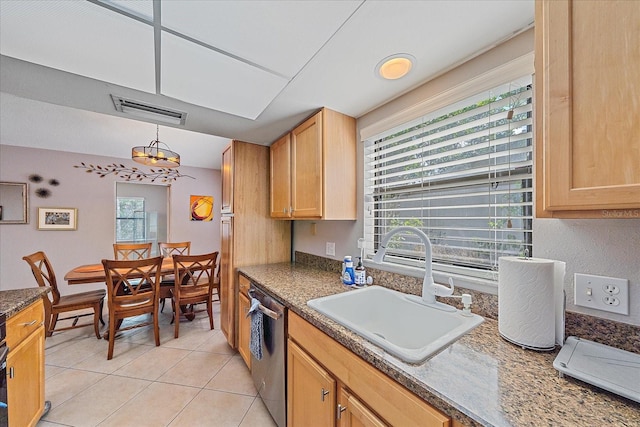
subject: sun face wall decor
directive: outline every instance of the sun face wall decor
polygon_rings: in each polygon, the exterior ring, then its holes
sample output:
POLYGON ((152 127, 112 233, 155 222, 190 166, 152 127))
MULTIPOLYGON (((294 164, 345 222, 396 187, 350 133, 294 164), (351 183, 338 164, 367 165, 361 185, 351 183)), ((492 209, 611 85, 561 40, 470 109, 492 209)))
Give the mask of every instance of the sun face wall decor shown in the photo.
POLYGON ((213 217, 213 196, 190 195, 190 209, 191 221, 212 221, 213 217))

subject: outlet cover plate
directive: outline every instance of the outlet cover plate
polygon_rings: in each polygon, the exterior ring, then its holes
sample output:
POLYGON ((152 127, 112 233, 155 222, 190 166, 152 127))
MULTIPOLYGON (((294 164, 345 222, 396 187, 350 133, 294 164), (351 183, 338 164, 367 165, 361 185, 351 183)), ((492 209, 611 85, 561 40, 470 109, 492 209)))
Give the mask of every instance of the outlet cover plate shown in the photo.
POLYGON ((574 301, 576 305, 625 315, 629 315, 629 300, 628 279, 613 278, 609 277, 575 273, 574 276, 574 301))
POLYGON ((335 242, 326 242, 326 255, 331 256, 335 256, 335 242))

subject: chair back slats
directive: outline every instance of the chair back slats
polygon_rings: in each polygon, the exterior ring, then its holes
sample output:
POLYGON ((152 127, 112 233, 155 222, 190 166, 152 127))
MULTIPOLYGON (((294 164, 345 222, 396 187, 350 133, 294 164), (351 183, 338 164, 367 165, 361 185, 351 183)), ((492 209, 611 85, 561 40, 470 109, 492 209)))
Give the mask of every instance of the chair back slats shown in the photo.
POLYGON ((134 305, 144 303, 153 304, 160 278, 160 273, 162 261, 162 257, 158 256, 153 258, 147 258, 136 260, 102 260, 106 275, 106 279, 109 301, 115 304, 130 308, 134 305))
POLYGON ((160 255, 164 257, 169 258, 174 255, 190 255, 190 251, 191 241, 186 241, 184 242, 160 242, 158 243, 160 255))
POLYGON ((174 294, 194 292, 195 288, 205 286, 209 288, 213 288, 214 283, 216 263, 218 252, 201 255, 173 255, 175 282, 176 284, 174 294))
MULTIPOLYGON (((40 287, 51 287, 52 302, 49 303, 56 304, 60 301, 60 294, 57 286, 57 282, 55 274, 50 262, 45 253, 41 251, 22 257, 29 265, 36 281, 40 287)), ((44 298, 45 304, 50 299, 44 298)))
POLYGON ((151 257, 152 243, 148 242, 149 243, 141 243, 137 244, 127 243, 117 243, 113 244, 114 254, 115 260, 136 260, 143 259, 151 257))

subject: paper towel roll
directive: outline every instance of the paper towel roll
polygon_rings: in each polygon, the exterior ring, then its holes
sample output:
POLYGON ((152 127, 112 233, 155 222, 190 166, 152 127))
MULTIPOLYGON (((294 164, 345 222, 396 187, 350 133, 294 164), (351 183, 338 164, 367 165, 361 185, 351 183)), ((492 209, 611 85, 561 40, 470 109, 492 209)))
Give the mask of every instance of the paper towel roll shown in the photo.
POLYGON ((565 263, 557 261, 537 258, 501 257, 499 261, 499 276, 498 299, 499 306, 498 321, 499 331, 502 337, 514 343, 530 349, 545 351, 554 349, 556 342, 562 344, 563 338, 555 335, 563 335, 564 325, 563 294, 564 271, 565 263))

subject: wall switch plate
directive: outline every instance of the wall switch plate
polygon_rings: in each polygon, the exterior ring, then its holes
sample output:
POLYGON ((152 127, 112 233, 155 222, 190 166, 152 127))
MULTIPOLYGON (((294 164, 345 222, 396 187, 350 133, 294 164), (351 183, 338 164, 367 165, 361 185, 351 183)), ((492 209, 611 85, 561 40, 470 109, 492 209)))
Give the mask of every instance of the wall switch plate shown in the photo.
POLYGON ((628 280, 624 279, 574 273, 574 301, 576 305, 616 313, 627 315, 629 314, 629 301, 628 280))
POLYGON ((326 255, 333 256, 335 256, 335 242, 326 242, 326 255))

